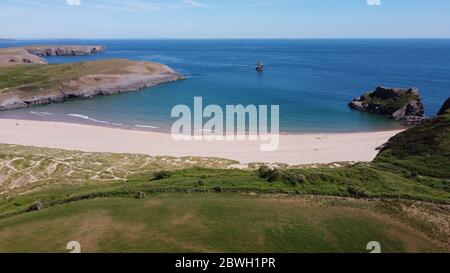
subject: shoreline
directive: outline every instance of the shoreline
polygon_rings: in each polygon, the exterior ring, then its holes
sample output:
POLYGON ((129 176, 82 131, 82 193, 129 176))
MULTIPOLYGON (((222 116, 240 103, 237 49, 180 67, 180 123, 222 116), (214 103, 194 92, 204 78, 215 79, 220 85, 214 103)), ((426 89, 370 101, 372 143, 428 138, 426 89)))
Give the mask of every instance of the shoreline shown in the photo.
MULTIPOLYGON (((8 112, 21 109, 8 110, 6 111, 0 111, 0 116, 0 120, 18 120, 42 122, 65 123, 107 128, 137 131, 152 132, 157 133, 170 134, 170 126, 165 127, 168 124, 156 123, 158 122, 149 123, 145 121, 141 122, 137 121, 132 123, 124 123, 120 121, 115 121, 99 119, 96 117, 87 116, 82 114, 66 114, 68 117, 60 117, 56 116, 52 113, 38 111, 40 106, 35 106, 35 111, 30 108, 29 115, 7 115, 8 112), (2 112, 7 114, 1 116, 2 112)), ((316 129, 306 129, 303 131, 283 131, 280 127, 280 135, 300 135, 323 134, 339 134, 362 133, 384 132, 393 131, 397 132, 407 130, 409 127, 402 125, 399 122, 398 126, 392 126, 384 128, 380 128, 355 130, 331 130, 327 131, 316 129)))
POLYGON ((11 119, 0 119, 0 143, 9 144, 94 152, 141 154, 155 156, 190 157, 188 156, 219 158, 229 159, 238 161, 242 164, 257 162, 272 163, 282 163, 291 165, 312 164, 352 161, 371 161, 379 153, 375 149, 403 130, 395 130, 368 132, 328 133, 280 134, 280 148, 274 152, 260 152, 261 141, 253 141, 249 140, 241 141, 208 141, 204 140, 190 141, 174 141, 170 134, 166 133, 110 127, 60 122, 11 119))

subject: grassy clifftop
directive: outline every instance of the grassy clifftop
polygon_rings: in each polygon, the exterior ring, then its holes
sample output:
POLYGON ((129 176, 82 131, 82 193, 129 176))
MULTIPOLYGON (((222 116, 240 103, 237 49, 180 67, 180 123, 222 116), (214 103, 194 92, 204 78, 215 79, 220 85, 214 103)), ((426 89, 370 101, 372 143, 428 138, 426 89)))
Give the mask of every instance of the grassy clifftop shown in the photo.
POLYGON ((84 98, 90 98, 101 95, 108 95, 132 91, 168 82, 184 79, 184 77, 167 66, 158 63, 140 62, 118 59, 87 62, 64 64, 40 65, 17 65, 0 68, 0 110, 5 110, 64 101, 69 99, 84 98))
MULTIPOLYGON (((164 66, 156 63, 144 63, 136 62, 120 59, 113 59, 109 60, 104 60, 93 62, 88 62, 46 65, 18 65, 10 67, 0 68, 0 93, 4 94, 10 92, 15 92, 19 91, 33 93, 43 92, 43 89, 48 90, 55 90, 55 91, 67 89, 69 81, 76 80, 84 76, 92 75, 113 75, 139 73, 148 74, 166 73, 170 71, 164 66)), ((98 80, 102 80, 100 76, 98 80)))
POLYGON ((445 110, 442 114, 423 124, 410 129, 392 138, 382 150, 376 159, 374 163, 389 163, 417 174, 450 179, 450 110, 445 110))

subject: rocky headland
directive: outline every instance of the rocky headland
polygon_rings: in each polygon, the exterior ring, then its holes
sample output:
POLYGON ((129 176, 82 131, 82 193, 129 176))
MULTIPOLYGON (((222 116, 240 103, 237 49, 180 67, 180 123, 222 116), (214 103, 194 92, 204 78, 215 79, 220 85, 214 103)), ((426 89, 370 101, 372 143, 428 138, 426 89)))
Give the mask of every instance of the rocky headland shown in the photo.
POLYGON ((162 64, 150 62, 141 62, 118 59, 62 64, 48 64, 41 56, 75 56, 93 54, 105 50, 104 46, 39 46, 36 47, 12 48, 0 49, 0 110, 6 110, 66 101, 70 99, 85 99, 103 95, 109 95, 133 91, 169 82, 185 79, 183 75, 162 64))
POLYGON ((28 46, 23 48, 31 54, 36 55, 40 57, 55 56, 81 56, 90 55, 102 52, 107 49, 103 46, 98 45, 94 46, 89 45, 87 46, 75 46, 72 45, 68 46, 28 46))
POLYGON ((369 112, 385 116, 399 121, 405 125, 416 125, 421 123, 426 120, 423 100, 417 88, 406 88, 408 89, 399 88, 377 87, 375 90, 367 93, 349 103, 349 105, 352 109, 369 112))
POLYGON ((97 46, 86 45, 80 46, 72 45, 67 46, 30 46, 15 48, 6 48, 0 49, 0 67, 15 65, 20 64, 47 64, 47 61, 41 57, 56 56, 84 56, 99 53, 105 51, 106 47, 97 45, 97 46))
POLYGON ((5 49, 0 49, 0 67, 10 66, 20 64, 47 64, 46 60, 36 55, 31 54, 26 50, 23 48, 3 48, 5 49))

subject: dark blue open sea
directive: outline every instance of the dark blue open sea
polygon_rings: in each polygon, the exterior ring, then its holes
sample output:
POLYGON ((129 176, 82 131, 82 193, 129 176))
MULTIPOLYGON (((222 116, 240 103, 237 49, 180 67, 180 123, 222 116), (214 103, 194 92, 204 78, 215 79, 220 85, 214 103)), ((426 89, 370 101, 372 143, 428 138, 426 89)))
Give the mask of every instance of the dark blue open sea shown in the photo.
POLYGON ((318 132, 367 131, 397 128, 398 124, 385 118, 350 110, 346 105, 350 100, 379 85, 398 87, 419 87, 424 98, 428 115, 434 115, 450 93, 450 40, 34 40, 30 41, 0 41, 0 47, 12 47, 31 44, 99 44, 108 46, 105 53, 84 57, 57 57, 47 58, 50 63, 76 62, 108 58, 124 58, 160 62, 168 65, 188 76, 188 80, 168 84, 138 92, 98 98, 10 111, 0 113, 0 118, 18 118, 66 121, 135 129, 144 128, 151 130, 167 131, 174 121, 170 116, 171 108, 177 104, 193 104, 193 96, 202 96, 205 104, 259 104, 280 105, 280 131, 293 133, 318 132), (255 72, 255 64, 261 58, 267 66, 264 73, 255 72))

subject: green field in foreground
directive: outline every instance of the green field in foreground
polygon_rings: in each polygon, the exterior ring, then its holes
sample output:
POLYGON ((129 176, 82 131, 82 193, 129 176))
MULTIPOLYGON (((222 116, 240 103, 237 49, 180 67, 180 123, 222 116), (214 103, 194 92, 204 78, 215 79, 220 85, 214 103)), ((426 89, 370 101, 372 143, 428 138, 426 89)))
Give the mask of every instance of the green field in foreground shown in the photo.
POLYGON ((379 241, 383 252, 437 252, 448 251, 445 247, 445 240, 439 232, 431 233, 432 225, 426 225, 414 215, 434 215, 436 209, 431 206, 427 210, 417 209, 409 203, 372 201, 373 202, 325 197, 294 197, 270 195, 258 196, 239 194, 168 194, 152 196, 146 199, 120 198, 95 199, 75 202, 6 219, 0 221, 0 252, 68 252, 65 245, 72 240, 80 242, 83 252, 370 252, 365 248, 369 241, 379 241))

